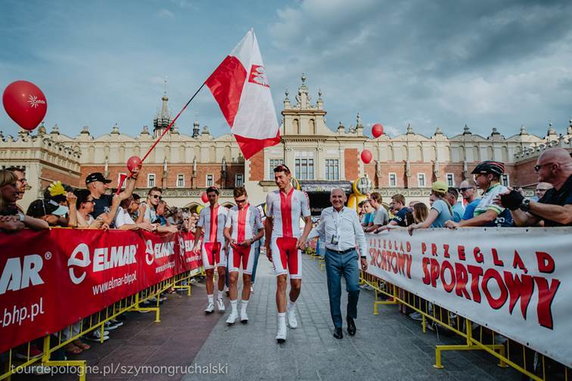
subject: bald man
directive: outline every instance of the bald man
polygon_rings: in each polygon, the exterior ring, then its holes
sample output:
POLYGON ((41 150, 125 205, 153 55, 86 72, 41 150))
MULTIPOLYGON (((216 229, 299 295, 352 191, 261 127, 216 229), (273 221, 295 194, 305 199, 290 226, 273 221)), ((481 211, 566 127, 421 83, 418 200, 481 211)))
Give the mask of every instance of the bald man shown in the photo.
POLYGON ((537 173, 538 181, 551 184, 553 188, 548 190, 540 200, 534 201, 524 197, 518 192, 514 190, 500 196, 500 203, 509 209, 517 226, 536 226, 540 221, 544 221, 544 226, 572 226, 572 158, 567 150, 560 148, 552 148, 546 150, 540 155, 534 168, 537 173))

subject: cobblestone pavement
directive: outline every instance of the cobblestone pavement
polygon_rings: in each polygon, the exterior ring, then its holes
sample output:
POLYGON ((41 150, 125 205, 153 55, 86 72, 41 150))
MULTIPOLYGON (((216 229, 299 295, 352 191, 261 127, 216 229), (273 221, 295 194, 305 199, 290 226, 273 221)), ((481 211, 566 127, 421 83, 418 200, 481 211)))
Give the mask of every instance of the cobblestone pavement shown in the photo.
MULTIPOLYGON (((356 336, 349 337, 344 326, 344 337, 341 341, 332 337, 333 325, 330 319, 325 274, 315 259, 304 256, 302 292, 296 306, 299 324, 298 330, 289 329, 287 342, 279 346, 274 339, 276 332, 275 280, 270 263, 261 255, 255 290, 248 307, 250 322, 246 325, 238 324, 228 327, 225 323, 225 317, 219 320, 193 362, 200 365, 219 364, 226 366, 227 373, 218 375, 187 376, 186 380, 206 379, 279 380, 394 380, 398 379, 417 380, 494 380, 520 380, 520 374, 510 368, 498 368, 493 357, 478 351, 454 352, 444 352, 443 358, 445 369, 434 369, 434 344, 463 344, 455 338, 438 337, 434 332, 422 333, 420 322, 414 321, 399 313, 395 306, 381 306, 379 315, 373 315, 373 291, 361 291, 356 323, 358 330, 356 336)), ((347 302, 343 298, 342 307, 347 302)))
MULTIPOLYGON (((325 271, 321 270, 318 261, 303 255, 304 276, 301 295, 296 306, 299 325, 298 330, 289 329, 287 342, 279 346, 275 340, 276 329, 275 280, 270 263, 261 255, 255 288, 248 310, 250 320, 247 325, 237 324, 228 328, 225 322, 229 307, 227 300, 227 313, 204 314, 206 299, 204 284, 194 285, 192 297, 170 294, 161 309, 161 323, 154 323, 154 314, 129 313, 125 326, 111 332, 111 340, 102 344, 90 342, 93 349, 68 359, 85 359, 90 367, 114 369, 114 372, 105 376, 91 372, 86 377, 90 380, 265 380, 521 380, 520 374, 510 368, 500 369, 493 357, 480 351, 443 352, 444 369, 434 369, 434 345, 439 344, 463 344, 457 339, 437 336, 434 332, 422 333, 420 323, 398 312, 396 306, 381 306, 378 317, 372 314, 374 296, 372 291, 361 291, 356 323, 358 330, 356 336, 349 337, 344 326, 344 338, 338 341, 332 337, 333 327, 329 313, 325 271), (225 372, 217 374, 207 374, 208 369, 225 372), (190 368, 195 373, 184 375, 190 368)), ((60 381, 77 380, 77 375, 59 375, 54 377, 15 375, 14 380, 31 380, 54 379, 60 381)), ((347 302, 342 298, 342 307, 347 302)))

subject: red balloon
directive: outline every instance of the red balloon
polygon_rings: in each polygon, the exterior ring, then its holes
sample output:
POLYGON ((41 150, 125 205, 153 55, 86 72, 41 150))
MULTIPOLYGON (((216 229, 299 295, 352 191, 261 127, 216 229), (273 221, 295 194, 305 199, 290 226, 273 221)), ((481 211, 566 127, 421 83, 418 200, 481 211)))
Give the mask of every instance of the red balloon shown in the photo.
POLYGON ((201 196, 201 200, 205 203, 209 202, 208 201, 208 197, 206 192, 202 192, 201 196))
POLYGON ((3 94, 3 105, 8 115, 21 127, 27 130, 32 130, 38 126, 46 114, 47 110, 47 103, 46 98, 42 91, 33 83, 26 81, 16 81, 7 86, 3 94))
POLYGON ((377 123, 372 126, 372 133, 375 139, 376 138, 377 138, 383 134, 383 131, 384 129, 382 124, 377 123))
POLYGON ((127 164, 127 169, 131 172, 136 168, 140 168, 142 165, 142 161, 140 157, 138 156, 132 156, 128 159, 127 164))
POLYGON ((372 161, 373 157, 372 153, 368 150, 366 149, 361 152, 361 160, 366 164, 370 163, 372 161))

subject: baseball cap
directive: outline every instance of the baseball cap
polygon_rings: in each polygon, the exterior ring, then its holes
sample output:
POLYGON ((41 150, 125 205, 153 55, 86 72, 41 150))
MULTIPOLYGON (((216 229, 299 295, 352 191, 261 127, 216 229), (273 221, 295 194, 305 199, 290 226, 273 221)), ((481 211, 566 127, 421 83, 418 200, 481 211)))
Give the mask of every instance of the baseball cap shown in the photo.
POLYGON ((96 172, 89 174, 86 178, 85 183, 86 181, 86 185, 93 182, 98 181, 105 183, 111 183, 112 181, 105 178, 103 174, 100 172, 96 172))
POLYGON ((47 215, 52 215, 63 216, 67 214, 69 210, 66 206, 59 205, 56 201, 43 199, 39 199, 32 202, 29 207, 27 211, 27 215, 38 218, 47 215))
POLYGON ((493 174, 500 175, 504 173, 504 163, 495 161, 484 161, 479 163, 472 172, 472 174, 493 174))
POLYGON ((448 191, 448 185, 443 181, 437 181, 432 184, 432 190, 435 191, 445 193, 448 191))

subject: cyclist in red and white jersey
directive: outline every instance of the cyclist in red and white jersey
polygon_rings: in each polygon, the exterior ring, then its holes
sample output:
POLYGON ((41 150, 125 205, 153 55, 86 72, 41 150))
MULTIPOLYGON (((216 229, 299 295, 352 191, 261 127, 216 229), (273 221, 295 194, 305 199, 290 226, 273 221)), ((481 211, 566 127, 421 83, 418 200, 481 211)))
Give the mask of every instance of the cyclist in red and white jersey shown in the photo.
POLYGON ((229 325, 233 325, 238 317, 237 305, 238 289, 237 287, 238 275, 242 263, 243 273, 243 284, 240 317, 240 321, 244 324, 248 322, 248 317, 246 311, 251 292, 251 277, 256 257, 255 253, 256 247, 255 243, 263 237, 264 229, 261 220, 260 212, 255 206, 251 206, 248 202, 247 193, 245 187, 238 187, 234 189, 234 198, 237 205, 229 210, 224 231, 225 237, 229 243, 229 293, 231 308, 231 312, 226 322, 229 325))
POLYGON ((265 242, 267 257, 273 263, 277 279, 277 287, 276 296, 278 315, 278 331, 276 337, 277 343, 283 343, 286 339, 287 334, 286 323, 286 313, 287 313, 289 326, 294 329, 298 325, 295 313, 295 303, 300 293, 302 272, 301 251, 305 244, 312 227, 309 202, 307 194, 301 191, 294 189, 291 182, 292 178, 289 168, 282 164, 274 168, 275 182, 279 189, 268 194, 266 199, 267 217, 265 223, 266 238, 265 242), (289 273, 291 286, 288 303, 286 301, 287 277, 289 273), (300 218, 304 218, 305 226, 303 232, 300 231, 300 218))
POLYGON ((214 310, 214 268, 217 267, 218 275, 218 286, 217 307, 220 312, 224 311, 225 307, 223 299, 223 292, 225 285, 225 280, 227 260, 227 255, 224 249, 225 245, 224 228, 226 222, 227 212, 227 208, 218 204, 219 190, 215 187, 209 187, 206 191, 208 198, 209 206, 202 209, 196 226, 195 241, 195 250, 201 250, 203 264, 206 274, 206 286, 208 302, 205 312, 211 314, 214 310), (199 243, 202 236, 202 244, 199 243))

